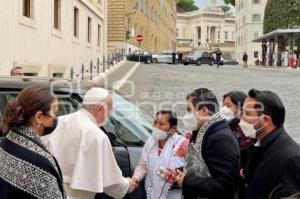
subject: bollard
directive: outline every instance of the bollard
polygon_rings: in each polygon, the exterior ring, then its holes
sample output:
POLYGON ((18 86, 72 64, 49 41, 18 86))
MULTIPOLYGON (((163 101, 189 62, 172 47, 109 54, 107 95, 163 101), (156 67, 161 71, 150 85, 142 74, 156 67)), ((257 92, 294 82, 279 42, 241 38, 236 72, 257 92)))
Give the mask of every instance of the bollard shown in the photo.
POLYGON ((74 77, 74 69, 75 68, 71 67, 70 74, 72 81, 74 77))
POLYGON ((97 62, 97 77, 99 75, 100 71, 100 59, 98 57, 97 62))
POLYGON ((84 64, 82 64, 81 68, 82 78, 80 79, 84 80, 84 75, 85 71, 84 64))
POLYGON ((90 61, 90 80, 94 79, 93 78, 93 63, 94 62, 90 61))
POLYGON ((103 57, 103 72, 105 72, 105 65, 106 63, 105 62, 106 60, 104 55, 103 57))

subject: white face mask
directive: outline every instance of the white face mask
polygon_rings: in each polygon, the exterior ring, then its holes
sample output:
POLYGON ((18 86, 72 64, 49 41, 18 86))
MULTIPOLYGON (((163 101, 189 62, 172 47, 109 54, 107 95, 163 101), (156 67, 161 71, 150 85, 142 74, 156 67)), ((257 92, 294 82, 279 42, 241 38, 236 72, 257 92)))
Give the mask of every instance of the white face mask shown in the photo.
POLYGON ((254 125, 255 127, 255 124, 262 118, 260 118, 253 124, 251 124, 243 120, 240 121, 239 125, 241 128, 243 132, 246 137, 254 138, 255 140, 256 136, 256 133, 264 128, 264 127, 259 128, 261 129, 255 129, 254 125))
POLYGON ((186 113, 186 114, 183 118, 183 122, 184 126, 187 130, 192 131, 197 130, 198 125, 196 124, 198 124, 197 119, 193 113, 186 113))
POLYGON ((154 139, 158 141, 161 140, 165 140, 170 133, 168 132, 166 132, 158 128, 154 127, 153 128, 152 134, 154 138, 154 139))
POLYGON ((226 120, 230 122, 231 121, 235 118, 234 113, 229 107, 225 106, 221 108, 220 112, 225 116, 226 120))

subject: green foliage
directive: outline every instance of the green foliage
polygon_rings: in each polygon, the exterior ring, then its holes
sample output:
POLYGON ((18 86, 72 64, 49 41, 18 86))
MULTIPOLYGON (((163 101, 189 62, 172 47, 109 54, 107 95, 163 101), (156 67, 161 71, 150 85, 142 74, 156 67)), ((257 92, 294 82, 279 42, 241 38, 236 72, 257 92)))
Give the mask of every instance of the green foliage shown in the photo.
POLYGON ((268 0, 265 10, 264 23, 264 33, 268 33, 278 29, 289 28, 299 28, 300 26, 300 1, 298 0, 268 0))
POLYGON ((179 2, 177 4, 177 12, 181 13, 186 12, 197 10, 199 9, 195 4, 194 0, 179 0, 179 2))
POLYGON ((224 3, 227 5, 232 4, 230 5, 235 6, 235 0, 224 0, 224 3))
POLYGON ((224 5, 225 6, 220 6, 222 9, 224 13, 226 13, 232 9, 228 6, 224 5))

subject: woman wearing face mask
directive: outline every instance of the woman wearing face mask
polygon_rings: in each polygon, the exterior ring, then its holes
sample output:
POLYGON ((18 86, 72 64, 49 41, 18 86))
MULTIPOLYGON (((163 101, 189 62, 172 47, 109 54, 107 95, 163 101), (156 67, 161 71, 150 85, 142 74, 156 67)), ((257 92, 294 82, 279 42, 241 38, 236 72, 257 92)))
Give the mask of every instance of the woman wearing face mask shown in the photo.
POLYGON ((2 120, 2 131, 7 134, 0 144, 0 199, 20 198, 25 199, 41 198, 48 199, 52 198, 61 199, 66 198, 65 191, 63 185, 63 181, 59 166, 54 158, 48 151, 42 143, 40 137, 53 131, 56 125, 56 115, 58 111, 58 103, 57 98, 52 95, 49 88, 38 85, 33 85, 24 89, 17 97, 15 101, 9 102, 6 106, 2 120))
POLYGON ((248 151, 249 147, 253 145, 255 140, 252 138, 246 137, 241 128, 239 125, 240 121, 240 118, 242 114, 242 110, 245 100, 248 97, 245 93, 237 91, 233 91, 228 93, 223 96, 223 108, 219 111, 225 116, 227 121, 229 122, 230 128, 233 133, 237 139, 239 144, 240 150, 240 160, 241 178, 239 184, 239 197, 240 199, 244 198, 244 193, 245 189, 243 180, 244 176, 243 172, 246 166, 248 158, 247 159, 248 153, 248 151))
POLYGON ((148 199, 168 199, 166 198, 174 199, 181 198, 181 190, 173 187, 171 183, 167 182, 160 174, 161 168, 175 169, 183 167, 188 144, 188 140, 182 136, 178 134, 176 129, 177 123, 177 119, 175 113, 168 111, 161 111, 156 114, 154 122, 153 132, 151 137, 147 141, 143 149, 139 164, 136 168, 132 179, 139 183, 146 175, 145 185, 148 199))

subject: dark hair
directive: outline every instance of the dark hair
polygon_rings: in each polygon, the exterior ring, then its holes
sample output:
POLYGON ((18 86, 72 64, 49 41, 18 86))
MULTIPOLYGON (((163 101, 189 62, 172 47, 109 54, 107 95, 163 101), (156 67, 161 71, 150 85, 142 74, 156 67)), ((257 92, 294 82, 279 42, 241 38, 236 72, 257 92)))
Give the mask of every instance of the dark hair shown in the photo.
POLYGON ((206 88, 199 88, 192 92, 191 94, 187 95, 187 100, 192 99, 192 102, 197 111, 203 108, 203 107, 207 107, 210 112, 215 113, 218 111, 219 107, 217 99, 213 92, 206 88))
POLYGON ((177 122, 178 122, 176 113, 171 111, 163 110, 159 111, 156 113, 156 116, 161 115, 168 115, 169 121, 171 127, 177 126, 177 122))
POLYGON ((10 129, 14 127, 19 127, 24 125, 26 126, 30 125, 30 121, 33 116, 39 111, 45 113, 49 112, 51 108, 51 104, 55 101, 56 97, 50 93, 50 88, 39 85, 32 85, 22 90, 14 101, 8 102, 5 108, 2 120, 2 132, 5 133, 9 132, 10 129))
POLYGON ((258 113, 267 115, 271 117, 273 122, 275 126, 279 127, 283 126, 283 125, 285 121, 285 115, 286 113, 285 108, 281 100, 278 95, 271 91, 259 91, 255 89, 251 89, 248 93, 249 97, 256 99, 257 103, 256 103, 254 108, 259 109, 258 113))
POLYGON ((224 102, 225 98, 229 97, 233 103, 235 105, 240 109, 242 109, 243 106, 246 98, 247 98, 247 95, 245 93, 238 91, 233 91, 228 93, 223 96, 223 100, 224 102))
POLYGON ((24 69, 20 66, 15 66, 17 67, 13 67, 11 70, 11 76, 13 76, 15 72, 15 70, 20 69, 24 69))

